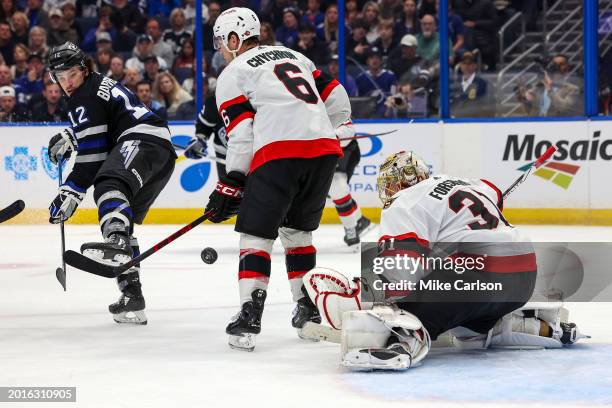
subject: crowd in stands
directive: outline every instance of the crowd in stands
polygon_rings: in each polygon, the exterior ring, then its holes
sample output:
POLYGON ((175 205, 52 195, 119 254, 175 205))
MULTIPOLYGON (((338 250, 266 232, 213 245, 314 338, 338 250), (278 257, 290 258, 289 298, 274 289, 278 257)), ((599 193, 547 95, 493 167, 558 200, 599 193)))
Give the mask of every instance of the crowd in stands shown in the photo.
MULTIPOLYGON (((195 97, 195 0, 0 0, 0 121, 66 121, 66 106, 62 92, 46 73, 46 62, 50 48, 68 41, 76 43, 93 58, 97 71, 122 83, 136 94, 151 110, 170 120, 193 120, 196 114, 195 97)), ((213 25, 221 11, 234 6, 250 7, 258 11, 262 23, 260 42, 265 45, 282 45, 303 53, 321 69, 339 78, 338 47, 339 26, 344 30, 347 67, 345 85, 354 105, 354 116, 388 118, 437 116, 439 107, 439 59, 438 0, 345 0, 345 22, 339 24, 337 5, 328 0, 207 0, 203 5, 202 39, 205 59, 203 76, 204 92, 214 92, 215 81, 226 63, 213 46, 213 25)), ((519 10, 526 17, 528 27, 534 25, 538 10, 536 0, 449 0, 449 42, 451 74, 450 94, 452 114, 456 116, 493 116, 495 105, 492 84, 483 78, 482 72, 495 72, 498 58, 497 30, 519 10)), ((525 114, 546 115, 555 98, 551 97, 555 87, 552 81, 538 96, 518 95, 525 104, 525 114)), ((512 41, 514 34, 510 31, 508 41, 512 41)))

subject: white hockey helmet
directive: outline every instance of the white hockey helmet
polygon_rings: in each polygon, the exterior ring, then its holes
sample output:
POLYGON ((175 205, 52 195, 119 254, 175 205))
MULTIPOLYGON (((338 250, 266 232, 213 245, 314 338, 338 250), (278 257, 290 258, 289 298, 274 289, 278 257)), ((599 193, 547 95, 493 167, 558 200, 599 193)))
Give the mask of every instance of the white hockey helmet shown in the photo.
POLYGON ((260 22, 255 12, 250 9, 242 7, 233 7, 220 14, 216 20, 213 30, 214 36, 214 48, 219 50, 222 46, 235 55, 236 51, 241 47, 244 40, 253 37, 259 37, 260 33, 260 22), (230 50, 228 46, 229 35, 233 32, 239 37, 239 44, 237 50, 230 50))
POLYGON ((398 192, 402 190, 410 187, 430 177, 430 173, 428 165, 418 156, 411 151, 401 151, 387 157, 380 167, 377 182, 379 196, 385 208, 391 204, 393 196, 398 192))

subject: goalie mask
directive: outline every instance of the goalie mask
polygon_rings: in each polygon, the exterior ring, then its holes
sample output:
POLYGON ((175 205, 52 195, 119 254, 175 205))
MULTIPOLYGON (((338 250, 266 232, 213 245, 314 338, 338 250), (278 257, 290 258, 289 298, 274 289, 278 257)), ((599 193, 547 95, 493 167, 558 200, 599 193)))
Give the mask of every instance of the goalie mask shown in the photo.
POLYGON ((398 192, 414 185, 430 177, 429 166, 418 156, 410 151, 401 151, 386 158, 379 170, 379 174, 377 178, 377 183, 379 196, 385 209, 393 202, 393 196, 398 192))
POLYGON ((239 7, 233 7, 220 14, 216 21, 213 29, 214 37, 214 48, 219 50, 222 46, 236 57, 236 53, 240 48, 246 39, 254 37, 259 37, 260 33, 260 22, 255 12, 247 8, 239 7), (235 33, 238 37, 239 41, 238 47, 234 50, 229 49, 228 42, 231 33, 235 33))

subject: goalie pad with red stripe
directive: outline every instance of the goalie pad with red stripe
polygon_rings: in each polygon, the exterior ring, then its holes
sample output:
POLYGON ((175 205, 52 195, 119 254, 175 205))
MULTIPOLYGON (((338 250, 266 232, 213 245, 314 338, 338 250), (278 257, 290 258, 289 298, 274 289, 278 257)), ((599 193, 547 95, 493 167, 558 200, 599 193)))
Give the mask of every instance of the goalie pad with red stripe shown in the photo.
POLYGON ((345 311, 363 310, 360 298, 361 292, 361 287, 359 279, 351 280, 338 271, 326 268, 314 268, 304 275, 303 282, 309 296, 318 309, 320 314, 331 327, 340 330, 342 326, 342 316, 345 311))

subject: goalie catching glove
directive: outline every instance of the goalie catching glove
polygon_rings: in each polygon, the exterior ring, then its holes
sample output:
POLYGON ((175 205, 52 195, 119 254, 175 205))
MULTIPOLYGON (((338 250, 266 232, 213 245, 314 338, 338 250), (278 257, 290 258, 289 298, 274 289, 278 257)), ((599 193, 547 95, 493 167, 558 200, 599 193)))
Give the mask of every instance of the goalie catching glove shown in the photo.
POLYGON ((72 216, 83 199, 85 195, 86 191, 64 183, 59 189, 59 193, 58 194, 49 207, 50 216, 49 221, 50 223, 55 224, 68 219, 72 216))
POLYGON ((238 213, 241 200, 244 193, 244 187, 247 177, 240 173, 234 171, 229 173, 224 177, 220 178, 213 192, 209 197, 209 201, 206 207, 206 212, 213 210, 213 213, 209 219, 211 222, 218 223, 227 220, 238 213))
POLYGON ((71 130, 67 128, 63 130, 59 133, 55 135, 50 139, 48 147, 48 156, 50 160, 53 164, 57 165, 60 157, 63 159, 68 159, 71 155, 72 152, 76 150, 77 145, 77 141, 74 135, 71 130))

